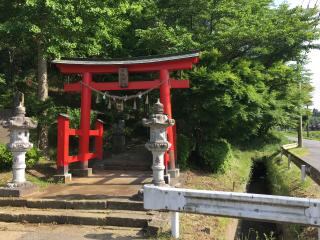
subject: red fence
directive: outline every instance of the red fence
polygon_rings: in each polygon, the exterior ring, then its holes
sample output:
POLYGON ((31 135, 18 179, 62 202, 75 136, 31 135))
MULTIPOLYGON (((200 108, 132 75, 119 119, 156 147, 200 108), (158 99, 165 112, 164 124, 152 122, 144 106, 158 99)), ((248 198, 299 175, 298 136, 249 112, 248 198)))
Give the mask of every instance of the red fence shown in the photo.
MULTIPOLYGON (((70 121, 68 116, 61 113, 58 117, 58 133, 57 156, 57 167, 65 167, 74 162, 82 161, 86 161, 93 158, 102 159, 103 155, 103 122, 99 120, 96 121, 95 126, 96 129, 89 131, 89 136, 95 136, 95 152, 93 153, 89 152, 85 154, 86 158, 84 159, 80 159, 80 155, 72 156, 69 155, 69 146, 70 136, 79 136, 81 139, 82 131, 83 130, 73 129, 70 128, 70 121)), ((80 150, 79 152, 81 152, 81 148, 80 150)))

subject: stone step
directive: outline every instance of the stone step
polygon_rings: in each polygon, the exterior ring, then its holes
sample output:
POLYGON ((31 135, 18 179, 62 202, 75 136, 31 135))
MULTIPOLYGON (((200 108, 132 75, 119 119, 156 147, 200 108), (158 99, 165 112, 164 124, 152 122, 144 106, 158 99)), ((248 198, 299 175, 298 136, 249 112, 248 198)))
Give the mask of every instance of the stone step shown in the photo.
POLYGON ((152 160, 148 160, 134 159, 135 160, 127 159, 118 159, 120 160, 112 159, 105 159, 107 160, 101 161, 105 164, 114 164, 131 165, 133 166, 138 165, 142 165, 140 166, 148 165, 152 165, 152 160))
POLYGON ((111 163, 106 163, 108 164, 104 164, 103 168, 106 170, 129 170, 142 171, 146 171, 151 170, 151 165, 131 165, 127 164, 111 163))
POLYGON ((107 170, 151 170, 152 162, 152 156, 151 152, 146 149, 144 145, 137 145, 133 147, 133 148, 121 153, 115 154, 110 155, 112 156, 105 158, 102 162, 98 163, 100 167, 102 167, 107 170))
POLYGON ((108 163, 122 163, 134 165, 145 165, 152 164, 152 159, 145 159, 137 157, 129 158, 125 157, 121 158, 122 157, 113 158, 114 157, 110 158, 106 158, 103 162, 108 163))
POLYGON ((10 198, 0 198, 0 207, 7 207, 5 206, 18 207, 34 208, 43 209, 98 209, 123 210, 144 211, 143 202, 139 201, 135 201, 128 199, 122 199, 114 198, 106 200, 74 200, 52 199, 32 199, 10 198))
POLYGON ((38 209, 19 207, 2 207, 0 210, 0 221, 5 222, 16 222, 39 223, 69 224, 78 225, 110 226, 126 227, 139 228, 144 228, 148 226, 148 222, 152 221, 153 214, 139 211, 110 210, 89 210, 51 209, 38 209))
POLYGON ((110 158, 112 159, 106 159, 100 163, 100 167, 102 164, 106 170, 132 170, 147 171, 151 171, 152 161, 152 159, 147 160, 143 159, 138 159, 140 158, 134 159, 135 160, 125 158, 121 159, 122 158, 118 159, 110 158))
POLYGON ((150 159, 148 160, 136 158, 137 159, 116 159, 110 158, 112 159, 107 159, 103 161, 103 163, 108 164, 121 164, 138 165, 150 165, 152 164, 152 160, 150 159))

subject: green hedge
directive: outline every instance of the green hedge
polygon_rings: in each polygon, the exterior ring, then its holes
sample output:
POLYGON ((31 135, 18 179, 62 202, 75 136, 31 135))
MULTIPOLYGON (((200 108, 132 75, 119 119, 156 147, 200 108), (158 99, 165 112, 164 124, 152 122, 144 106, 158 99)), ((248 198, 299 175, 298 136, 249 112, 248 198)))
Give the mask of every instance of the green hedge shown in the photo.
MULTIPOLYGON (((13 157, 11 153, 8 149, 5 144, 0 144, 0 171, 5 170, 11 169, 13 157)), ((39 160, 42 156, 40 152, 37 148, 33 147, 26 153, 26 162, 27 168, 30 168, 34 166, 39 160)))
POLYGON ((12 157, 13 159, 11 152, 9 152, 5 144, 0 144, 0 171, 11 168, 12 162, 12 157))
POLYGON ((204 164, 208 169, 209 171, 214 172, 225 172, 229 165, 229 161, 232 157, 232 152, 231 145, 224 139, 219 139, 217 140, 213 140, 206 142, 199 147, 199 154, 204 162, 204 164))
POLYGON ((182 134, 178 134, 177 137, 177 161, 181 170, 184 170, 189 168, 189 160, 188 162, 191 153, 194 149, 194 144, 191 140, 191 139, 186 136, 182 134))

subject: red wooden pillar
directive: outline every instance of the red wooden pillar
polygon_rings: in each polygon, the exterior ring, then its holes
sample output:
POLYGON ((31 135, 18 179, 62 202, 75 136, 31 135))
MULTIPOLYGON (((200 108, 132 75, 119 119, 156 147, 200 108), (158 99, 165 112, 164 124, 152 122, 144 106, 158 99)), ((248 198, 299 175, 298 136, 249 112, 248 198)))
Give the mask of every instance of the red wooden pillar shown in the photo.
POLYGON ((84 169, 88 168, 89 150, 90 122, 91 100, 91 90, 89 87, 85 86, 86 85, 90 85, 90 84, 92 80, 92 74, 88 72, 87 72, 83 74, 83 82, 85 85, 82 85, 81 90, 81 111, 80 128, 81 134, 79 137, 80 154, 81 168, 84 169))
MULTIPOLYGON (((160 100, 161 102, 164 106, 164 113, 167 114, 169 119, 173 118, 172 117, 171 102, 170 90, 169 75, 169 71, 166 69, 161 69, 160 72, 160 81, 164 83, 160 86, 160 100)), ((168 127, 167 130, 168 141, 171 143, 171 147, 169 150, 169 154, 165 152, 165 162, 166 168, 168 165, 168 159, 170 164, 170 169, 175 169, 175 153, 174 155, 175 148, 173 136, 173 132, 172 127, 168 127)))
POLYGON ((99 120, 97 120, 96 123, 96 130, 98 130, 98 135, 96 136, 95 147, 96 152, 97 156, 98 159, 102 160, 103 156, 103 122, 99 120))
POLYGON ((178 149, 177 142, 177 127, 176 122, 172 127, 173 132, 174 146, 175 160, 178 161, 177 154, 177 147, 178 149))
POLYGON ((68 173, 69 147, 69 119, 67 115, 60 114, 58 117, 58 125, 57 150, 57 166, 58 174, 64 175, 68 173))

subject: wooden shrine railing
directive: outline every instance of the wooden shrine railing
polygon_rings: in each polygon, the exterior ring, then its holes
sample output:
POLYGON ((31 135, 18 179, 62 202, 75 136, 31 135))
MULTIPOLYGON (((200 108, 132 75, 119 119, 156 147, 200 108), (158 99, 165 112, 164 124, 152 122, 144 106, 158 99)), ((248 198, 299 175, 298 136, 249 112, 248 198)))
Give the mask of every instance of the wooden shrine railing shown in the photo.
POLYGON ((84 159, 81 159, 80 154, 73 156, 69 156, 69 146, 70 136, 81 136, 83 131, 76 129, 70 129, 70 123, 69 116, 61 113, 58 117, 58 133, 57 156, 57 168, 63 167, 62 168, 67 166, 71 163, 81 161, 86 161, 93 158, 102 159, 103 155, 103 123, 101 120, 97 120, 95 124, 95 129, 89 131, 89 136, 95 136, 95 152, 93 153, 87 152, 84 159))

